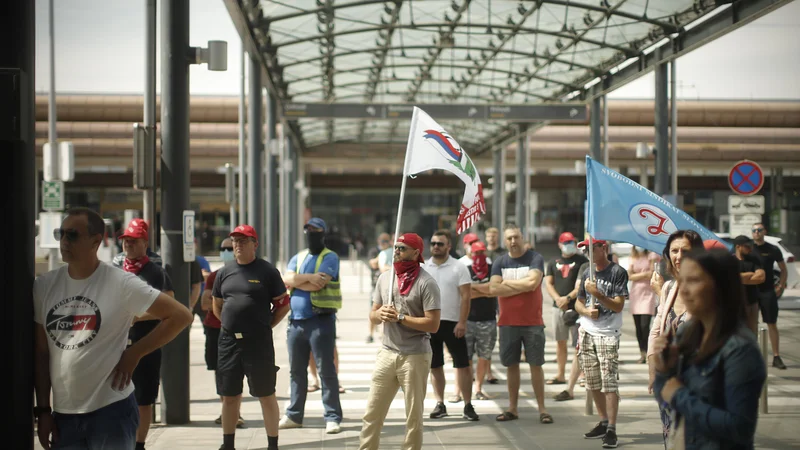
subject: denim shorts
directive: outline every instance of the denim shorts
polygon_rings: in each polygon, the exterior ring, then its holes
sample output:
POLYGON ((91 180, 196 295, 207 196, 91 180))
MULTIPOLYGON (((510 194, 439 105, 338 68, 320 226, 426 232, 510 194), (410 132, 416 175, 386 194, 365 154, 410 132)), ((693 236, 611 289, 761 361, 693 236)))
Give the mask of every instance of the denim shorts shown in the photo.
POLYGON ((139 415, 137 402, 133 392, 128 398, 121 400, 89 413, 79 414, 71 414, 53 413, 58 439, 51 448, 54 450, 129 450, 134 448, 136 443, 136 431, 139 424, 139 415))

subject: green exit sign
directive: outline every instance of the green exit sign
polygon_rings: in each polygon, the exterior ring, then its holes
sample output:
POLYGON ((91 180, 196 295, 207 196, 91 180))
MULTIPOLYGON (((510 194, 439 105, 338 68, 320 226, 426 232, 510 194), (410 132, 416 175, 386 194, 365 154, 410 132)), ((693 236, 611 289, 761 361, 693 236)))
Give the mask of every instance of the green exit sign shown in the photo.
POLYGON ((58 211, 63 210, 65 205, 64 186, 64 181, 43 181, 42 186, 42 208, 45 210, 54 210, 58 211))

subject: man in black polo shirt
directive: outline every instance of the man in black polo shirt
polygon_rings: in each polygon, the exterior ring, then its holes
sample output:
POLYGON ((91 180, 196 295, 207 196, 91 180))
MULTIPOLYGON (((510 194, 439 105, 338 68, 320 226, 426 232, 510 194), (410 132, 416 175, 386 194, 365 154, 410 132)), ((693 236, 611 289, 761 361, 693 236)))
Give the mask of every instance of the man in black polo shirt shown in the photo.
POLYGON ((743 235, 739 235, 733 241, 735 248, 735 255, 740 262, 740 267, 741 279, 745 289, 747 305, 747 321, 748 325, 755 334, 757 332, 758 316, 758 307, 760 295, 758 285, 762 284, 765 280, 765 272, 762 267, 762 263, 759 257, 753 253, 753 240, 743 235))
MULTIPOLYGON (((120 238, 125 255, 120 264, 123 270, 134 274, 155 289, 174 297, 173 287, 170 279, 165 270, 150 259, 147 253, 148 232, 147 223, 140 219, 133 219, 120 238)), ((152 408, 158 396, 160 378, 161 356, 161 350, 159 349, 142 358, 133 373, 132 378, 135 388, 135 395, 138 406, 140 419, 136 435, 136 450, 144 450, 146 439, 152 419, 152 408)), ((148 334, 159 324, 159 320, 146 315, 137 318, 129 332, 128 348, 148 334)))
POLYGON ((785 291, 787 279, 787 268, 781 250, 774 245, 765 242, 766 230, 763 223, 757 223, 752 226, 752 237, 755 242, 754 251, 760 257, 765 274, 765 281, 758 286, 760 294, 759 303, 763 322, 767 324, 769 337, 773 351, 773 367, 783 370, 787 368, 780 357, 779 348, 779 334, 777 326, 778 310, 778 293, 785 291), (777 262, 780 270, 780 280, 776 286, 774 279, 774 266, 777 262))
POLYGON ((218 362, 215 374, 218 394, 223 397, 222 422, 224 442, 220 450, 233 450, 235 431, 238 419, 244 376, 247 376, 251 395, 259 399, 269 443, 268 450, 278 450, 278 424, 280 413, 275 393, 276 371, 272 330, 289 312, 289 304, 284 283, 279 272, 271 263, 256 257, 258 243, 257 232, 250 225, 238 225, 230 235, 233 243, 235 261, 229 262, 217 272, 212 291, 214 314, 221 319, 222 326, 218 343, 218 362))

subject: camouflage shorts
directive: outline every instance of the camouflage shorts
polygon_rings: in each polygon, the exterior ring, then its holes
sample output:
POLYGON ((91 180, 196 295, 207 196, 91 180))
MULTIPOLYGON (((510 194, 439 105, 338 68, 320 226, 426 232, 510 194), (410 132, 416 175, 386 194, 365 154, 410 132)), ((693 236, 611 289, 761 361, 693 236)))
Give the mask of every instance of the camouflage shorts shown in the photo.
POLYGON ((465 338, 467 342, 468 356, 471 361, 473 356, 476 352, 478 357, 483 359, 490 360, 497 340, 497 325, 495 320, 487 321, 467 321, 467 328, 465 338))

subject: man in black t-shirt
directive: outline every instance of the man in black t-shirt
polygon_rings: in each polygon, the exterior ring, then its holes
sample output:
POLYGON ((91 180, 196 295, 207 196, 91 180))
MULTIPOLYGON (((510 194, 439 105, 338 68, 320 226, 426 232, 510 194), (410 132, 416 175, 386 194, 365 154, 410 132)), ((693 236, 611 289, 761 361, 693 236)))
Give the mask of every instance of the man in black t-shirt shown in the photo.
MULTIPOLYGON (((576 323, 568 326, 564 322, 564 314, 569 310, 574 309, 574 303, 577 297, 576 281, 578 277, 580 267, 589 260, 578 252, 577 241, 573 234, 569 232, 563 232, 559 238, 559 248, 561 252, 561 256, 551 261, 546 267, 544 282, 547 290, 553 300, 552 317, 557 345, 557 375, 545 383, 550 384, 565 384, 565 369, 567 357, 567 341, 570 340, 572 349, 577 347, 578 332, 576 323)), ((573 358, 571 373, 577 374, 577 358, 573 358)), ((556 400, 567 400, 562 393, 556 396, 556 400)))
POLYGON ((218 362, 215 374, 218 395, 223 397, 222 422, 224 443, 220 450, 233 450, 244 376, 247 376, 251 396, 259 398, 268 439, 268 450, 277 450, 280 412, 275 394, 276 372, 272 330, 289 312, 289 303, 284 282, 279 272, 271 263, 256 257, 258 243, 257 232, 250 225, 238 225, 230 235, 233 243, 235 261, 229 262, 217 272, 212 291, 214 315, 221 318, 222 326, 218 343, 218 362))
MULTIPOLYGON (((173 287, 170 278, 164 269, 149 258, 147 247, 148 237, 147 223, 140 219, 133 219, 120 238, 125 254, 118 266, 127 272, 133 273, 152 287, 174 298, 173 287)), ((136 450, 144 450, 144 446, 152 418, 152 409, 157 399, 160 379, 161 355, 161 350, 159 349, 142 358, 132 374, 132 381, 135 387, 135 395, 138 406, 140 419, 136 435, 136 450)), ((130 330, 128 343, 129 347, 140 340, 158 326, 160 321, 146 315, 137 318, 130 330)))
POLYGON ((781 250, 774 245, 765 242, 766 229, 762 223, 757 223, 752 226, 752 235, 755 242, 754 251, 762 259, 762 266, 765 272, 765 282, 759 285, 760 298, 759 303, 763 322, 767 324, 771 344, 773 351, 773 367, 780 369, 787 369, 779 354, 779 335, 777 326, 778 310, 778 296, 786 289, 787 269, 781 250), (776 286, 774 279, 774 266, 777 262, 780 270, 780 279, 776 286))
POLYGON ((471 245, 470 253, 472 257, 472 263, 467 266, 473 282, 471 286, 471 301, 465 337, 467 344, 469 361, 472 365, 473 354, 477 354, 478 360, 474 386, 475 398, 479 400, 485 400, 489 398, 482 390, 483 383, 490 371, 491 356, 497 340, 497 324, 496 317, 498 306, 496 297, 490 294, 490 286, 491 264, 487 262, 486 247, 482 242, 478 241, 471 245))
POLYGON ((758 316, 758 307, 760 295, 758 286, 764 282, 765 278, 765 271, 763 270, 761 260, 757 255, 752 253, 753 247, 753 240, 743 235, 739 235, 733 241, 735 248, 735 254, 740 263, 740 267, 741 279, 745 289, 747 304, 747 319, 748 325, 755 334, 757 332, 758 316))

